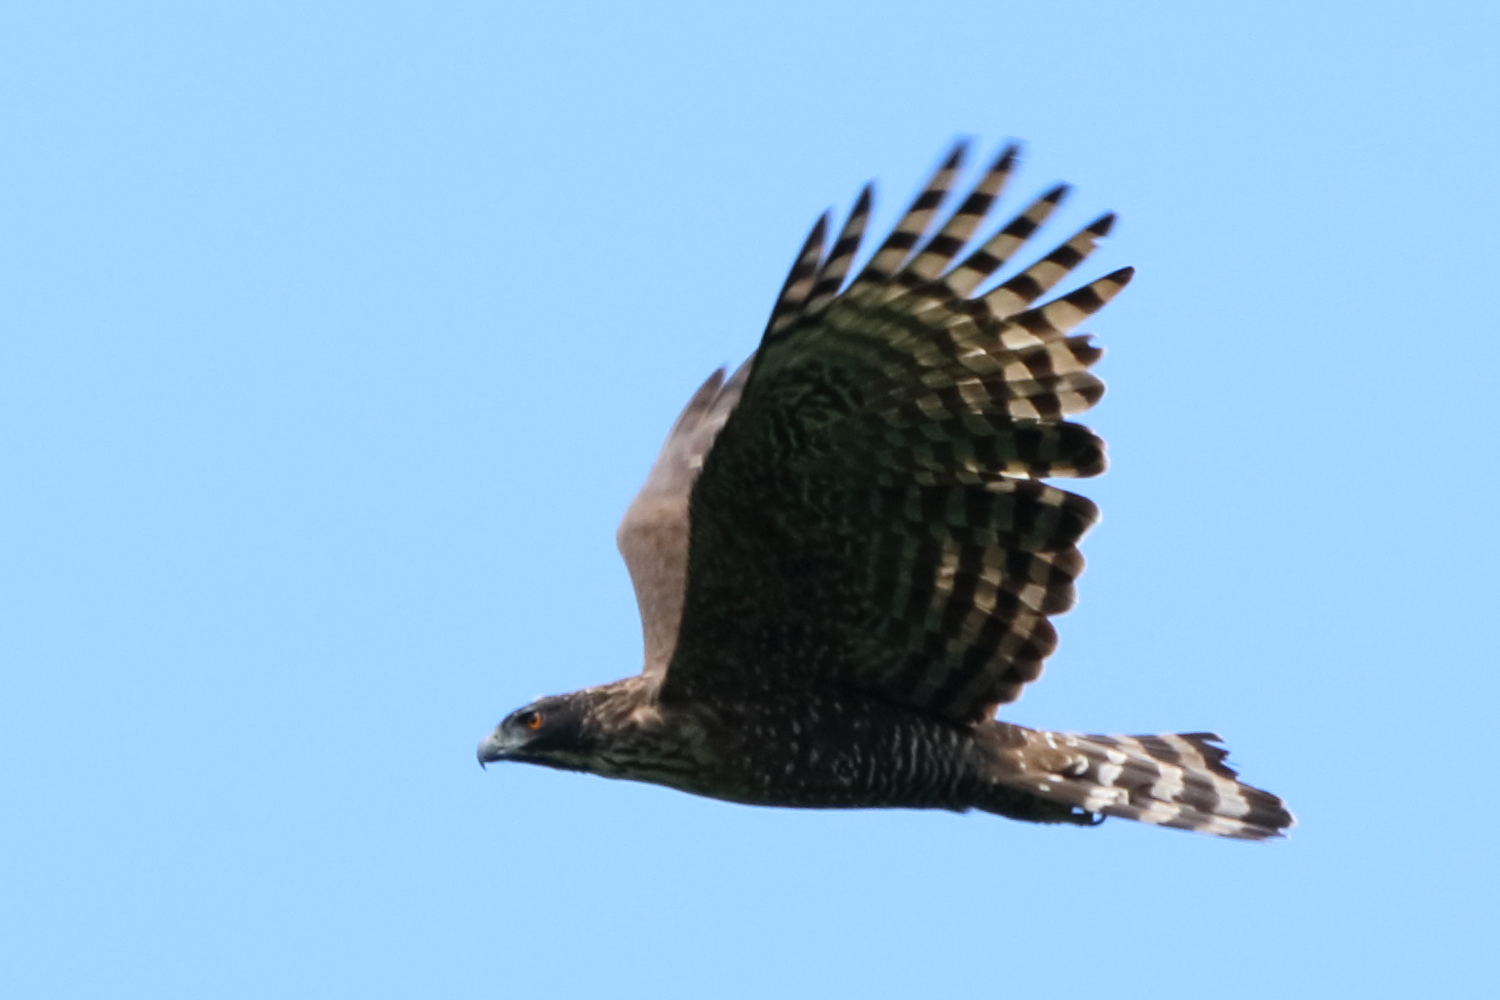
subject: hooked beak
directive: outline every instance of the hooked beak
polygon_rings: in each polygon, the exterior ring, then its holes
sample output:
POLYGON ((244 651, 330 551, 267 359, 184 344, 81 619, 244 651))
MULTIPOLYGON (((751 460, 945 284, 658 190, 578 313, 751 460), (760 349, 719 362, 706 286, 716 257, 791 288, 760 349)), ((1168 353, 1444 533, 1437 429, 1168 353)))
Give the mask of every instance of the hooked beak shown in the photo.
POLYGON ((489 763, 508 759, 515 747, 512 741, 505 738, 500 729, 498 728, 479 743, 476 756, 482 768, 489 763))

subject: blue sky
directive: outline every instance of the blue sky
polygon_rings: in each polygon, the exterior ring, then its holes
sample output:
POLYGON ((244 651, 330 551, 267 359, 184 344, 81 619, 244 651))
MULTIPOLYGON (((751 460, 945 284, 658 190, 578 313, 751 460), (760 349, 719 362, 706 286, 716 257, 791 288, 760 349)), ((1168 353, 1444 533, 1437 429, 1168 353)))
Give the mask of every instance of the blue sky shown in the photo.
POLYGON ((0 22, 0 578, 0 986, 23 997, 829 996, 991 995, 1452 996, 1491 982, 1497 922, 1496 646, 1495 234, 1500 228, 1500 7, 1475 3, 991 3, 812 3, 8 4, 0 22), (1079 186, 1054 235, 1113 208, 1122 221, 1085 276, 1134 263, 1137 282, 1096 320, 1110 392, 1090 420, 1111 443, 1112 471, 1085 487, 1106 515, 1084 546, 1091 564, 1047 675, 1005 718, 1046 728, 1114 732, 1217 729, 1248 779, 1285 795, 1301 820, 1288 842, 1248 846, 1111 821, 1095 831, 1036 828, 979 815, 763 811, 540 769, 475 767, 474 743, 525 700, 637 671, 639 626, 612 532, 678 407, 708 371, 751 352, 787 265, 812 219, 877 178, 884 225, 956 135, 1027 142, 1014 200, 1065 179, 1079 186))

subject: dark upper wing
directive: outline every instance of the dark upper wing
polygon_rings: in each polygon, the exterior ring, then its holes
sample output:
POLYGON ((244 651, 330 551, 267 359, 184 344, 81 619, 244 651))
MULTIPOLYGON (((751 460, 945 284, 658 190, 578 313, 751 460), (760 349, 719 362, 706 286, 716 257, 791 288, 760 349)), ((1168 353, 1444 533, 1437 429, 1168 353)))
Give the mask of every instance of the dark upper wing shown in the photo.
POLYGON ((617 529, 617 544, 632 579, 642 623, 644 646, 644 674, 660 678, 672 656, 681 620, 689 538, 688 515, 689 495, 715 439, 738 400, 749 370, 748 361, 726 381, 722 368, 711 375, 693 395, 674 424, 646 480, 625 513, 617 529))
POLYGON ((1089 429, 1063 419, 1097 402, 1104 387, 1089 370, 1101 352, 1071 329, 1117 294, 1132 273, 1124 269, 1035 308, 1031 305, 1085 258, 1113 220, 1106 215, 1027 268, 981 296, 971 295, 1038 227, 1066 191, 1061 186, 1044 195, 956 265, 952 263, 990 208, 1016 157, 1008 148, 936 233, 924 239, 962 159, 960 143, 857 279, 839 292, 870 210, 868 187, 825 257, 826 215, 810 235, 777 302, 738 405, 721 431, 691 495, 687 583, 681 627, 661 697, 688 697, 722 689, 794 690, 812 683, 844 685, 957 720, 983 719, 1036 678, 1057 640, 1047 617, 1070 607, 1082 560, 1075 545, 1098 515, 1090 501, 1039 482, 1043 476, 1093 476, 1104 468, 1103 444, 1089 429))

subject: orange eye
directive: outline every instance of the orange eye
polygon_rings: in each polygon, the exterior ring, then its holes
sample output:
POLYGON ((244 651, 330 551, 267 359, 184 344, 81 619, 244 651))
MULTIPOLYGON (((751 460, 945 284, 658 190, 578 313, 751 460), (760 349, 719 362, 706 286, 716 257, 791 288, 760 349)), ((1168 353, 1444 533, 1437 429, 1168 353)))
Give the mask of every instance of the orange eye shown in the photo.
POLYGON ((540 728, 544 719, 540 712, 531 712, 524 720, 525 727, 529 730, 536 730, 540 728))

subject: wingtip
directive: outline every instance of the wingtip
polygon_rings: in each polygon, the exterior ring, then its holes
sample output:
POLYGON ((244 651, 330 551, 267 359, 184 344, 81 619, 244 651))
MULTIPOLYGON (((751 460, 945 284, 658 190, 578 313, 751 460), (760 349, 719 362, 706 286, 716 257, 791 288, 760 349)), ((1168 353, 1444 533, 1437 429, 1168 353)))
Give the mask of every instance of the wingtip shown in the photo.
POLYGON ((805 247, 815 244, 821 246, 824 241, 831 219, 831 209, 825 209, 817 219, 806 241, 805 247))
POLYGON ((875 186, 873 180, 865 184, 859 194, 851 211, 851 217, 855 217, 869 212, 873 204, 874 190, 875 186))
POLYGON ((991 168, 991 172, 1008 172, 1013 168, 1020 156, 1022 147, 1019 142, 1013 140, 1007 142, 997 155, 991 168))
POLYGON ((943 162, 941 169, 946 170, 957 169, 963 161, 971 144, 971 139, 966 136, 960 136, 953 144, 943 162))

